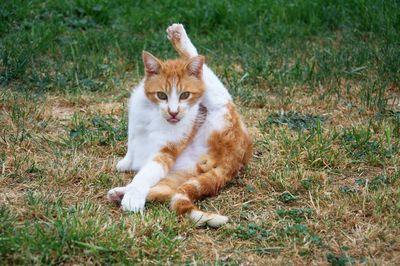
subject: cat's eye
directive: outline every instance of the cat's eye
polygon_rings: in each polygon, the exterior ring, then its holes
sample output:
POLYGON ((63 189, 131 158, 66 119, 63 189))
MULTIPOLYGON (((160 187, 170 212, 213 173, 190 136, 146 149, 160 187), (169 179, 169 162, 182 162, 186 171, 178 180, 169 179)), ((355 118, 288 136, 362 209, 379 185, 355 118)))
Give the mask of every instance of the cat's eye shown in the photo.
POLYGON ((190 92, 183 92, 180 96, 179 100, 180 99, 181 100, 185 100, 189 98, 190 94, 190 92))
POLYGON ((168 98, 167 94, 166 94, 163 92, 157 92, 157 97, 161 100, 167 100, 168 98))

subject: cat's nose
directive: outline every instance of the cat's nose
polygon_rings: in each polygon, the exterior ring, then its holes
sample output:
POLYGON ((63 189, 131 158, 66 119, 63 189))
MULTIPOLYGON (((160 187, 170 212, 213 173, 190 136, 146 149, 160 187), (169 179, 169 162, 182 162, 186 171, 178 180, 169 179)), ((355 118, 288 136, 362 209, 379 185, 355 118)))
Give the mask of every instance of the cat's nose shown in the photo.
POLYGON ((178 111, 174 112, 170 110, 168 110, 169 115, 174 118, 178 115, 179 112, 178 111))

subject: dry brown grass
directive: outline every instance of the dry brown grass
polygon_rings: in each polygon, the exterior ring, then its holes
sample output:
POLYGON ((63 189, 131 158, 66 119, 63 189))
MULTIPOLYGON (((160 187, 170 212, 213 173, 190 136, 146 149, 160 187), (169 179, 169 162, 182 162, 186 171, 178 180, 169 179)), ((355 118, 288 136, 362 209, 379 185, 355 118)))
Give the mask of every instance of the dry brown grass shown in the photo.
MULTIPOLYGON (((249 168, 217 196, 198 203, 203 209, 228 215, 232 220, 228 225, 217 230, 205 228, 196 229, 186 220, 179 221, 163 204, 150 204, 144 217, 122 214, 118 207, 106 201, 104 195, 109 188, 127 183, 132 174, 120 174, 115 172, 115 164, 125 151, 125 140, 114 140, 101 144, 101 134, 79 144, 69 135, 71 130, 77 127, 77 119, 91 129, 90 120, 94 117, 114 117, 113 127, 126 113, 126 91, 102 93, 85 93, 79 96, 70 97, 62 94, 53 94, 33 101, 22 94, 3 88, 1 107, 2 138, 0 142, 2 153, 0 200, 17 218, 17 228, 28 226, 24 223, 42 221, 53 224, 60 214, 48 213, 46 204, 57 206, 57 201, 62 201, 63 206, 74 206, 81 207, 79 220, 84 222, 93 218, 93 208, 108 221, 100 220, 102 224, 97 234, 99 239, 89 240, 91 244, 98 246, 102 241, 102 230, 107 230, 107 224, 124 223, 124 230, 116 231, 115 235, 124 234, 131 241, 120 254, 142 262, 167 261, 201 263, 228 263, 250 265, 312 264, 317 265, 332 263, 332 259, 353 260, 358 263, 364 260, 371 264, 396 264, 400 259, 398 199, 398 169, 399 155, 396 151, 392 157, 379 157, 384 161, 371 164, 367 159, 355 160, 344 147, 341 137, 332 138, 332 132, 337 131, 339 135, 346 129, 366 127, 375 114, 371 109, 361 112, 355 108, 348 108, 340 102, 332 99, 321 103, 316 95, 308 95, 299 89, 292 95, 296 100, 284 105, 273 97, 266 98, 265 108, 240 106, 240 110, 256 143, 254 156, 249 168), (316 142, 311 131, 294 131, 285 126, 271 125, 264 129, 259 126, 259 121, 264 121, 271 114, 281 110, 324 115, 328 120, 322 125, 321 140, 316 142), (370 181, 381 174, 391 178, 389 183, 380 184, 373 189, 367 185, 357 185, 356 180, 362 179, 370 181), (168 229, 175 232, 169 237, 172 244, 161 245, 161 240, 153 235, 168 229), (310 214, 279 215, 277 210, 309 210, 310 214), (29 203, 29 197, 38 198, 38 204, 29 203), (328 143, 328 149, 320 151, 322 142, 328 143), (285 202, 282 195, 294 195, 285 202), (317 154, 317 158, 309 159, 312 152, 317 154), (86 203, 92 206, 88 210, 83 207, 86 203)), ((90 247, 79 244, 74 249, 67 263, 84 263, 100 261, 98 257, 84 253, 90 247)), ((371 140, 384 138, 385 130, 391 127, 390 120, 383 120, 373 131, 371 140)))

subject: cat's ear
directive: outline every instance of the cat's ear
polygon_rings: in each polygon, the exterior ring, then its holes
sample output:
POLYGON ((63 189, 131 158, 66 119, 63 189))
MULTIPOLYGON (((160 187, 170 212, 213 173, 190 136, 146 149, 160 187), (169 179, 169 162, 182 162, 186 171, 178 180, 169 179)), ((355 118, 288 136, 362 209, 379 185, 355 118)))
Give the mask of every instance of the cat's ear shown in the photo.
POLYGON ((200 78, 202 73, 203 65, 205 60, 204 56, 199 55, 191 58, 190 58, 189 62, 186 66, 187 72, 188 70, 189 75, 196 76, 194 77, 200 78))
POLYGON ((145 71, 147 76, 150 77, 150 76, 159 74, 161 70, 162 66, 162 65, 161 61, 150 53, 145 51, 143 51, 142 54, 144 65, 145 71))

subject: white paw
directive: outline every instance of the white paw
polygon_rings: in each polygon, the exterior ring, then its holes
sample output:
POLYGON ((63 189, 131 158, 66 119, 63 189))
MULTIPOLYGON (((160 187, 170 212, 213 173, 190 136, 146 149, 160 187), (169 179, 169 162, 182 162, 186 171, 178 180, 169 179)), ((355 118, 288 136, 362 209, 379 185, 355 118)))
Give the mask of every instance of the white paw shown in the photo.
POLYGON ((167 34, 168 39, 174 42, 180 42, 181 40, 182 39, 187 37, 186 32, 182 24, 177 24, 175 23, 168 27, 167 30, 166 29, 168 36, 167 34))
POLYGON ((193 210, 190 214, 190 218, 194 221, 196 226, 203 226, 207 225, 211 227, 216 228, 221 226, 229 221, 229 218, 225 216, 217 214, 207 213, 197 210, 193 210))
POLYGON ((138 212, 143 212, 145 204, 147 193, 147 192, 142 190, 142 191, 133 187, 127 189, 121 203, 121 209, 125 211, 138 212))
POLYGON ((229 221, 229 218, 225 216, 216 214, 214 214, 211 219, 207 221, 207 225, 214 228, 217 228, 225 224, 229 221))
POLYGON ((120 202, 124 196, 126 189, 126 187, 116 187, 108 191, 107 196, 107 197, 109 201, 113 201, 120 202))
POLYGON ((167 35, 168 39, 172 42, 174 46, 179 46, 174 48, 181 50, 180 51, 186 54, 184 55, 186 56, 193 57, 197 55, 198 55, 196 48, 194 47, 189 38, 182 24, 173 24, 167 28, 167 35))
POLYGON ((127 156, 124 157, 126 158, 124 158, 118 162, 116 167, 118 172, 122 172, 129 171, 133 170, 133 163, 131 159, 127 156))

